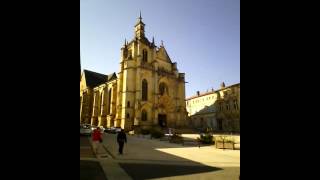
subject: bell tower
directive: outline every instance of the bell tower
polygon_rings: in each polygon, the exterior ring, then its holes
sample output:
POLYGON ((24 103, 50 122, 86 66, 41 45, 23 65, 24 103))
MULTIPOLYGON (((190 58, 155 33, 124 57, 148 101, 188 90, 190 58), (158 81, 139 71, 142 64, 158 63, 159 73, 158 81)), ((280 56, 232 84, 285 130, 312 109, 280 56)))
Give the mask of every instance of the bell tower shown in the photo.
POLYGON ((140 15, 137 22, 135 26, 135 37, 140 40, 141 39, 145 38, 145 34, 144 29, 145 25, 142 21, 141 13, 140 11, 140 15))

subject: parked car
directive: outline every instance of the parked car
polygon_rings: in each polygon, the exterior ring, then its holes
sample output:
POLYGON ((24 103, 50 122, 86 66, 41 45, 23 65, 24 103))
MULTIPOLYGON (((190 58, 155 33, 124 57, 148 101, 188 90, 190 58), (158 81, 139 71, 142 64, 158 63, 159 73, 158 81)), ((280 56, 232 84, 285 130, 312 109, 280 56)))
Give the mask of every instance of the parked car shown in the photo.
POLYGON ((119 127, 113 127, 105 129, 105 132, 115 134, 119 132, 121 132, 121 128, 119 127))
POLYGON ((92 131, 90 125, 80 125, 80 135, 91 135, 92 131))

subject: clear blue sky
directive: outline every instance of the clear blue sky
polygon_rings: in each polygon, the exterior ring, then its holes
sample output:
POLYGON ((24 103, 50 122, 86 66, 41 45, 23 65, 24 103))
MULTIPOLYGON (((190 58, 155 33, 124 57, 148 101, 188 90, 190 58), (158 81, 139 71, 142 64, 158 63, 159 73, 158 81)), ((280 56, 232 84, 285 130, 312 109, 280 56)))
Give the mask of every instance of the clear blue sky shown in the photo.
POLYGON ((202 92, 212 88, 219 89, 221 82, 224 81, 227 86, 233 84, 240 82, 240 0, 127 0, 80 0, 80 40, 81 62, 82 69, 86 69, 105 74, 109 74, 113 72, 119 72, 120 50, 124 42, 125 38, 130 41, 134 36, 134 27, 141 9, 143 21, 146 25, 145 29, 147 38, 151 40, 154 35, 157 47, 163 39, 164 45, 172 61, 177 62, 179 71, 186 73, 186 97, 194 95, 198 90, 202 92))

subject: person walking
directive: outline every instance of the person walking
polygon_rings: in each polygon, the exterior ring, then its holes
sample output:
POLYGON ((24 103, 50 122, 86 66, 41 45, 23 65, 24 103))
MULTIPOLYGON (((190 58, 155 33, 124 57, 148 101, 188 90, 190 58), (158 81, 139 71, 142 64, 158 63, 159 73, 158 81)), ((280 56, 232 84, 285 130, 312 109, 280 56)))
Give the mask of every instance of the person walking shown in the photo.
POLYGON ((127 143, 127 140, 126 135, 123 129, 122 128, 120 132, 119 132, 117 136, 117 140, 119 147, 119 154, 122 155, 123 153, 124 142, 125 143, 127 143))
POLYGON ((94 154, 97 155, 100 145, 102 142, 102 135, 101 131, 99 127, 97 127, 97 128, 93 130, 92 137, 92 143, 94 154))

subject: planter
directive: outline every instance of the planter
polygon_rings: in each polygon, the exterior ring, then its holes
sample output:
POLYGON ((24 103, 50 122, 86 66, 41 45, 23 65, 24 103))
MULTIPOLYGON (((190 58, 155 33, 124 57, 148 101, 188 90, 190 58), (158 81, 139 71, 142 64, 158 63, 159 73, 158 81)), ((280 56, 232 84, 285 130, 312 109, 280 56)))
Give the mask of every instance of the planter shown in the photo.
POLYGON ((200 140, 201 143, 206 144, 213 144, 214 140, 213 141, 213 136, 209 134, 203 134, 205 135, 201 135, 199 140, 200 140))
POLYGON ((219 141, 215 142, 215 147, 219 149, 234 149, 234 143, 232 142, 226 142, 219 141))

